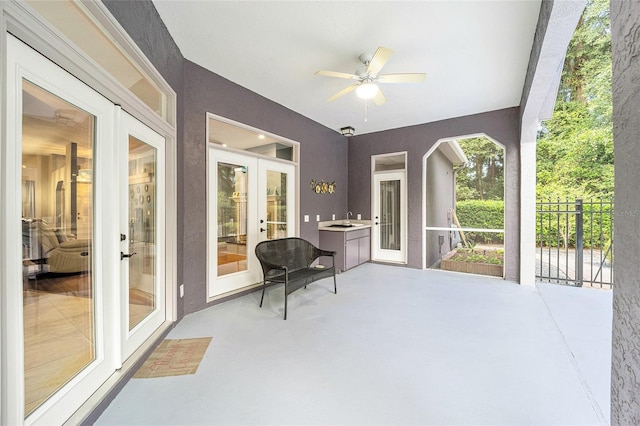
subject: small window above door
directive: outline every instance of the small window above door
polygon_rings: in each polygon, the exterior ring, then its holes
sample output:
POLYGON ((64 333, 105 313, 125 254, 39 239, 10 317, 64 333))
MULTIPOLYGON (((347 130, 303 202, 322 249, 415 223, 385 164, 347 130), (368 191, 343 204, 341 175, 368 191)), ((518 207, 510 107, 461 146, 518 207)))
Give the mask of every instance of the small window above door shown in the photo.
POLYGON ((218 117, 209 114, 207 122, 208 138, 209 143, 220 146, 249 152, 263 156, 296 162, 298 154, 297 143, 275 135, 271 134, 218 117))
POLYGON ((375 172, 395 170, 404 170, 406 161, 406 153, 402 153, 395 155, 396 154, 386 155, 374 156, 374 170, 375 172))

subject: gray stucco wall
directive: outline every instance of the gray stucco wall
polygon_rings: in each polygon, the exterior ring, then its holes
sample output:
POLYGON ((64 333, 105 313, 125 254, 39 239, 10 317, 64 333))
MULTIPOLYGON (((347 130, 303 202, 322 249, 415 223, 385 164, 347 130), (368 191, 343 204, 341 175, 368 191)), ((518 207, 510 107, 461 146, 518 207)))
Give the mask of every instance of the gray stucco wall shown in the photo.
MULTIPOLYGON (((448 159, 440 150, 436 150, 427 159, 426 182, 426 222, 427 226, 438 227, 446 227, 450 226, 450 216, 449 209, 454 208, 455 200, 455 191, 453 171, 453 165, 448 159)), ((440 257, 440 252, 443 256, 451 250, 450 243, 449 232, 443 231, 426 231, 426 266, 429 267, 435 263, 440 257), (444 244, 440 247, 439 240, 439 235, 444 235, 444 244)))
POLYGON ((178 284, 185 284, 185 298, 178 300, 178 318, 206 307, 206 152, 206 111, 300 142, 300 236, 317 244, 319 237, 315 217, 318 213, 322 220, 330 220, 333 213, 342 218, 347 210, 347 139, 338 133, 259 95, 254 93, 184 59, 151 2, 146 0, 133 1, 106 0, 105 5, 128 33, 177 94, 177 103, 178 223, 177 227, 178 239, 178 284), (312 179, 337 182, 337 193, 318 195, 311 191, 309 183, 312 179), (306 213, 312 218, 308 224, 301 221, 306 213))
POLYGON ((483 133, 501 143, 505 148, 505 275, 508 280, 519 280, 520 202, 519 186, 520 182, 520 118, 519 107, 511 108, 402 128, 351 137, 349 141, 349 210, 363 214, 363 218, 370 218, 371 210, 371 155, 407 151, 408 215, 408 267, 422 268, 422 241, 424 234, 422 227, 422 160, 427 151, 440 139, 483 133))
POLYGON ((640 130, 640 1, 611 1, 613 76, 613 105, 615 168, 615 233, 616 237, 613 296, 612 374, 611 383, 611 425, 640 425, 640 270, 638 266, 638 255, 640 251, 640 193, 637 186, 640 181, 640 154, 638 140, 640 130))
POLYGON ((347 139, 337 132, 327 128, 219 76, 189 61, 185 61, 184 113, 184 203, 181 207, 185 223, 184 236, 184 253, 185 313, 194 312, 206 306, 206 250, 207 246, 206 233, 206 112, 213 113, 295 141, 300 142, 300 236, 317 245, 319 238, 315 217, 318 213, 322 220, 331 220, 331 214, 344 215, 347 209, 347 139), (309 184, 312 179, 336 182, 336 194, 315 194, 309 184), (305 214, 310 215, 310 222, 306 223, 302 220, 305 214))

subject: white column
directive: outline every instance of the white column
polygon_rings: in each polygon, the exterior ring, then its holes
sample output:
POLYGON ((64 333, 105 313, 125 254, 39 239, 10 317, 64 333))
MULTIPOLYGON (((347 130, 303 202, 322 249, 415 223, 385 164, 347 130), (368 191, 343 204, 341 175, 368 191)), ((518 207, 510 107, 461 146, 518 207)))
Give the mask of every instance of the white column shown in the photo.
POLYGON ((533 286, 535 284, 536 226, 536 140, 538 123, 536 119, 527 119, 523 117, 521 132, 520 157, 520 198, 520 276, 520 284, 533 286))

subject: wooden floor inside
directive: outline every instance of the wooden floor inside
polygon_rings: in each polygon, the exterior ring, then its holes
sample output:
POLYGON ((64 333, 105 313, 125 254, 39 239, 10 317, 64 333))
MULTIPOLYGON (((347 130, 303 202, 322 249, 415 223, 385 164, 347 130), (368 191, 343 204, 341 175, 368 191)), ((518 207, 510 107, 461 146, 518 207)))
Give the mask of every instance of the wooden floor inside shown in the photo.
MULTIPOLYGON (((36 279, 25 279, 23 295, 24 321, 24 334, 25 414, 29 414, 54 393, 92 362, 95 356, 94 341, 94 309, 90 281, 87 273, 65 276, 43 276, 36 279)), ((153 298, 132 289, 130 296, 129 313, 131 322, 136 324, 153 310, 153 298)))

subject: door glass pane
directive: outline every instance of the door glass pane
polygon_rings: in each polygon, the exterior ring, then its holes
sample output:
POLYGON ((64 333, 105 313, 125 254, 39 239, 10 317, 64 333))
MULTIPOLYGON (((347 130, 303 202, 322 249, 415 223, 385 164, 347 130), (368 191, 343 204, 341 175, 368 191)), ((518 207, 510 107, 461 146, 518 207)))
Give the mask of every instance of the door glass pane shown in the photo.
POLYGON ((154 310, 156 305, 156 225, 157 219, 156 204, 156 149, 133 136, 129 136, 129 153, 128 157, 129 171, 128 181, 129 199, 128 217, 129 229, 129 254, 136 253, 128 259, 129 263, 129 326, 130 330, 138 324, 154 310))
POLYGON ((93 200, 94 182, 93 175, 95 132, 95 117, 35 85, 23 81, 22 163, 22 246, 23 280, 25 412, 29 414, 91 362, 95 357, 94 309, 92 272, 93 200))
POLYGON ((287 173, 277 171, 267 170, 267 205, 266 218, 267 239, 272 239, 285 238, 287 234, 287 173))
POLYGON ((246 166, 222 163, 218 163, 217 173, 218 189, 217 209, 218 245, 217 249, 218 277, 241 271, 247 270, 247 224, 248 170, 246 166))
POLYGON ((401 223, 400 200, 400 180, 393 180, 389 181, 380 181, 380 231, 379 240, 381 249, 398 251, 401 247, 401 239, 400 227, 401 223))

